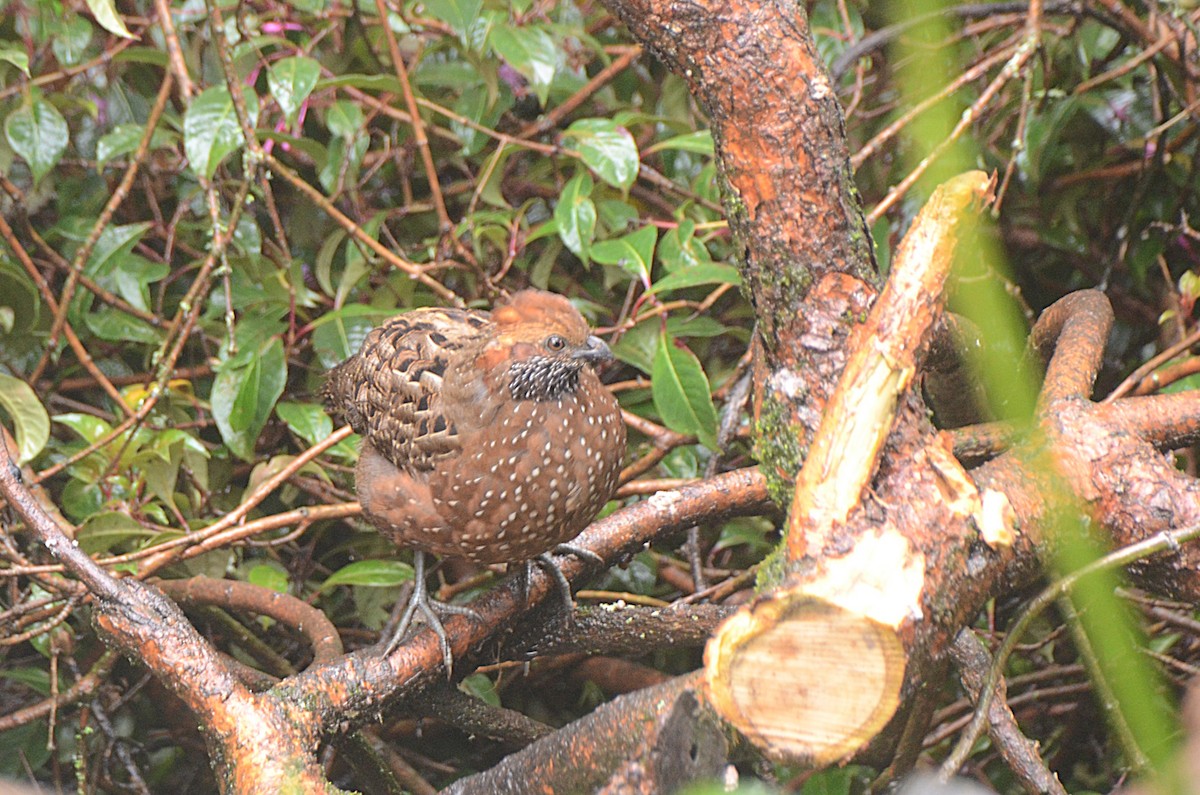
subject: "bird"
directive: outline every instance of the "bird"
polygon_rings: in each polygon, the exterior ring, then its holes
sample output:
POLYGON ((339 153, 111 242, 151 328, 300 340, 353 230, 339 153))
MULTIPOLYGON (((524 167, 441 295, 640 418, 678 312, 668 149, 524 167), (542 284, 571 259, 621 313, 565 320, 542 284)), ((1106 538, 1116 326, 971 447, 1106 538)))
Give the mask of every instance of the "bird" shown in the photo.
POLYGON ((549 564, 570 604, 570 588, 547 554, 550 550, 578 552, 563 546, 585 528, 614 494, 624 459, 626 432, 618 403, 594 369, 614 356, 565 296, 526 288, 489 311, 457 308, 418 308, 396 316, 367 333, 359 351, 331 370, 321 391, 327 410, 362 436, 355 486, 364 516, 394 545, 413 549, 414 587, 403 614, 384 651, 385 657, 397 647, 418 610, 438 637, 447 671, 453 666, 448 640, 435 609, 474 616, 471 609, 432 602, 425 585, 425 555, 456 556, 481 564, 526 562, 534 558, 549 564))

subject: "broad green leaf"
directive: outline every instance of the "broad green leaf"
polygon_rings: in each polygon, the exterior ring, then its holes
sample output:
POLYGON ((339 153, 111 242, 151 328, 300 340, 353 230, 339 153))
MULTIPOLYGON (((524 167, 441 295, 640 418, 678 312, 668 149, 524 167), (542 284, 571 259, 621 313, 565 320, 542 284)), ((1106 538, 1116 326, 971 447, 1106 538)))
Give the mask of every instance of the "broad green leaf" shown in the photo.
POLYGON ((500 25, 491 30, 490 43, 495 52, 513 68, 527 79, 539 100, 544 105, 548 97, 549 89, 555 75, 557 60, 557 50, 553 38, 541 27, 514 27, 510 25, 500 25))
POLYGON ((326 591, 338 585, 344 585, 378 587, 394 587, 412 580, 414 573, 411 566, 403 562, 391 560, 364 560, 354 562, 347 565, 330 575, 321 586, 321 591, 326 591))
POLYGON ((318 174, 322 186, 327 193, 340 192, 346 183, 353 184, 357 179, 358 172, 369 145, 368 135, 356 135, 352 137, 336 136, 330 141, 325 164, 318 174))
POLYGON ((464 678, 458 685, 459 690, 481 700, 491 706, 500 707, 502 703, 494 682, 489 676, 477 673, 464 678))
POLYGON ((101 339, 116 342, 140 343, 150 345, 158 345, 162 340, 161 332, 142 320, 110 307, 95 309, 85 314, 84 319, 88 328, 101 339))
POLYGON ((62 21, 57 25, 52 43, 52 48, 56 58, 64 66, 74 66, 82 62, 85 51, 91 39, 92 31, 92 25, 86 18, 79 16, 73 16, 62 21))
POLYGON ((646 226, 638 230, 617 239, 598 242, 592 246, 591 255, 595 261, 608 265, 618 265, 636 278, 644 285, 650 285, 650 273, 657 236, 657 229, 652 226, 646 226))
POLYGON ((248 363, 237 366, 230 361, 223 365, 214 379, 211 400, 213 414, 222 437, 231 450, 241 458, 248 461, 253 459, 255 443, 286 383, 287 367, 282 345, 278 338, 271 338, 268 342, 251 351, 248 363))
POLYGON ((676 344, 667 334, 660 335, 652 367, 652 397, 656 409, 666 425, 677 432, 697 435, 703 444, 713 450, 717 449, 716 434, 717 419, 711 396, 709 382, 697 357, 689 350, 676 344))
POLYGON ((677 150, 713 156, 715 152, 712 136, 710 130, 700 130, 679 135, 652 145, 645 150, 645 154, 649 155, 662 150, 677 150))
POLYGON ((144 527, 124 513, 119 513, 114 511, 95 514, 89 517, 78 530, 76 537, 81 548, 89 554, 103 553, 126 545, 131 541, 153 537, 158 531, 144 527))
POLYGON ((28 99, 8 116, 5 123, 5 135, 10 146, 28 164, 36 182, 40 181, 58 162, 66 150, 69 139, 69 130, 65 120, 54 105, 47 101, 39 90, 32 89, 28 99))
POLYGON ((286 364, 283 359, 282 343, 276 338, 251 361, 240 384, 229 418, 232 427, 241 430, 249 429, 261 425, 280 394, 286 377, 286 364))
POLYGON ((6 411, 14 426, 18 453, 17 465, 22 465, 30 461, 43 449, 49 438, 50 424, 48 414, 35 393, 23 380, 0 372, 0 406, 6 411))
POLYGON ((333 284, 332 277, 334 257, 342 243, 347 240, 348 236, 343 230, 339 229, 332 232, 323 239, 315 260, 314 275, 318 285, 325 294, 332 297, 336 289, 333 284))
POLYGON ((149 290, 151 285, 165 278, 170 272, 170 266, 166 263, 153 261, 132 252, 118 258, 111 274, 111 278, 117 292, 132 305, 147 312, 151 311, 149 290))
POLYGON ((326 313, 314 322, 313 348, 322 367, 329 369, 343 361, 359 349, 368 332, 388 318, 396 314, 395 310, 387 310, 360 304, 349 304, 337 310, 326 313))
POLYGON ((10 670, 0 671, 0 680, 5 680, 23 685, 44 696, 50 695, 50 680, 49 671, 41 668, 29 667, 18 667, 10 670))
POLYGON ((114 0, 86 0, 87 5, 100 25, 113 34, 126 38, 135 38, 126 27, 115 8, 114 0))
POLYGON ((28 55, 22 48, 10 43, 5 42, 0 44, 0 61, 5 61, 15 66, 28 77, 30 76, 28 55))
MULTIPOLYGON (((112 159, 136 152, 144 133, 144 127, 136 124, 124 124, 118 126, 100 138, 97 143, 96 154, 97 163, 101 168, 112 159)), ((162 129, 156 129, 151 136, 150 150, 172 147, 176 138, 175 133, 162 129)))
POLYGON ((658 249, 658 260, 669 273, 682 269, 712 262, 711 257, 703 242, 695 238, 695 222, 689 219, 684 219, 674 228, 668 230, 661 238, 658 249))
MULTIPOLYGON (((11 326, 10 333, 21 342, 37 342, 31 335, 27 335, 40 321, 42 314, 42 299, 27 273, 12 263, 0 253, 0 308, 11 313, 11 326)), ((14 343, 19 341, 11 338, 7 340, 0 340, 0 345, 12 351, 14 343)))
MULTIPOLYGON (((453 108, 456 113, 469 120, 486 127, 494 125, 502 113, 511 106, 511 99, 493 102, 488 86, 481 82, 464 88, 453 108)), ((461 154, 468 156, 477 154, 492 140, 479 130, 459 120, 451 119, 450 128, 461 141, 461 154)))
POLYGON ((269 89, 284 113, 289 127, 294 124, 301 108, 315 87, 320 76, 320 65, 316 60, 303 56, 295 56, 280 60, 271 66, 267 75, 269 89))
POLYGON ((424 0, 424 6, 427 12, 433 17, 449 24, 458 35, 462 43, 469 44, 469 34, 479 15, 482 8, 482 0, 424 0))
MULTIPOLYGON (((352 240, 347 243, 345 250, 345 265, 334 296, 334 305, 338 307, 343 306, 352 289, 366 276, 370 273, 374 255, 369 260, 364 248, 356 241, 352 240)), ((386 217, 386 213, 381 212, 375 214, 363 227, 363 232, 372 238, 378 239, 380 227, 386 217)))
POLYGON ((358 105, 346 100, 337 100, 331 104, 326 113, 325 121, 330 133, 343 138, 350 138, 358 135, 365 123, 365 119, 361 110, 358 105))
POLYGON ((739 272, 733 266, 717 263, 705 263, 674 272, 657 281, 647 292, 651 294, 700 285, 707 284, 728 284, 737 285, 741 283, 739 272))
POLYGON ((4 733, 4 742, 0 744, 0 768, 6 775, 16 777, 28 770, 39 770, 55 752, 47 741, 47 718, 43 717, 22 723, 16 722, 15 726, 4 733))
POLYGON ((330 435, 333 430, 333 425, 331 420, 320 405, 309 403, 280 402, 275 406, 276 413, 288 426, 291 430, 310 444, 316 444, 330 435))
POLYGON ((568 249, 586 263, 590 262, 590 249, 594 239, 597 216, 596 208, 590 197, 595 183, 586 171, 581 170, 565 186, 554 211, 558 234, 568 249))
POLYGON ((104 420, 89 414, 75 413, 54 415, 53 420, 70 428, 86 442, 90 444, 94 443, 111 432, 112 426, 104 420))
MULTIPOLYGON (((204 179, 210 179, 224 158, 244 145, 244 138, 236 115, 232 98, 224 84, 208 88, 193 99, 184 117, 184 150, 193 171, 204 179)), ((258 100, 253 90, 243 90, 248 115, 253 122, 258 113, 258 100)))
POLYGON ((647 375, 651 374, 661 328, 660 319, 656 317, 639 323, 622 335, 612 347, 612 352, 617 359, 637 368, 647 375))
POLYGON ((564 134, 566 138, 575 140, 575 145, 585 163, 604 181, 622 190, 627 190, 636 178, 639 167, 639 156, 636 144, 629 131, 608 119, 581 119, 571 124, 564 134))
MULTIPOLYGON (((82 522, 99 512, 104 504, 104 498, 100 489, 96 487, 96 482, 101 478, 101 473, 89 474, 86 481, 77 476, 71 478, 63 488, 60 506, 68 517, 77 522, 82 522)), ((76 467, 72 467, 71 471, 74 476, 76 467)))
POLYGON ((259 587, 266 588, 279 593, 287 593, 289 588, 288 574, 276 566, 261 563, 252 567, 246 574, 246 581, 259 587))
POLYGON ((347 73, 319 80, 318 89, 339 88, 348 86, 371 92, 391 92, 400 93, 402 89, 394 74, 375 74, 347 73))
POLYGON ((108 276, 126 258, 143 235, 151 228, 152 224, 148 222, 122 225, 110 225, 105 227, 92 250, 85 266, 85 272, 95 277, 108 276))
POLYGON ((749 330, 741 328, 729 328, 711 317, 706 315, 673 315, 667 319, 667 331, 673 336, 679 338, 708 338, 730 333, 737 339, 748 341, 749 337, 749 330))
POLYGON ((640 215, 638 209, 625 201, 614 199, 607 199, 599 202, 598 207, 600 223, 612 234, 616 234, 636 226, 640 215))

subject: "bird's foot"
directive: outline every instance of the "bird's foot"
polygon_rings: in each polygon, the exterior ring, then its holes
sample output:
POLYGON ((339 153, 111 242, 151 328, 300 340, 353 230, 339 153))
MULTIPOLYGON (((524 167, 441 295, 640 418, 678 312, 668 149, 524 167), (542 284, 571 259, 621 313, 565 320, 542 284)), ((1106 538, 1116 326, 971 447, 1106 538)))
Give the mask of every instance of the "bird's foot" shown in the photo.
MULTIPOLYGON (((575 607, 570 584, 560 568, 549 553, 544 553, 526 562, 523 584, 525 600, 528 604, 532 570, 533 565, 541 566, 555 582, 565 609, 565 619, 569 624, 575 607)), ((571 554, 583 560, 603 566, 604 562, 603 558, 587 549, 567 544, 559 544, 554 547, 553 552, 562 555, 571 554)))
POLYGON ((474 621, 482 620, 472 608, 436 601, 429 595, 425 582, 424 554, 417 551, 414 555, 414 587, 403 612, 383 650, 383 657, 390 655, 400 644, 411 625, 415 615, 419 611, 425 623, 437 636, 448 678, 452 673, 453 659, 448 636, 439 613, 465 616, 474 621))

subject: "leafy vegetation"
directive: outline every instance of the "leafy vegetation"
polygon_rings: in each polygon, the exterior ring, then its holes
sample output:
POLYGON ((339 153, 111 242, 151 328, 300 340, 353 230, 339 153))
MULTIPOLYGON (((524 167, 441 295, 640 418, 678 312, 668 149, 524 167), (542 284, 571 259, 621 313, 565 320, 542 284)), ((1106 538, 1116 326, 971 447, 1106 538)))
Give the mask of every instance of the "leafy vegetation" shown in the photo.
MULTIPOLYGON (((372 639, 411 571, 376 534, 347 519, 294 519, 290 510, 351 501, 355 440, 344 437, 314 458, 300 458, 336 430, 315 397, 323 373, 353 351, 370 328, 398 310, 453 301, 485 307, 502 292, 530 285, 567 294, 610 342, 620 364, 605 374, 625 408, 645 421, 631 439, 631 457, 656 481, 701 477, 711 459, 747 463, 744 440, 724 443, 717 422, 746 354, 755 315, 738 289, 737 246, 724 222, 712 140, 683 80, 644 53, 602 5, 591 0, 426 0, 402 4, 300 0, 221 4, 148 2, 0 0, 0 368, 0 412, 15 435, 19 461, 74 527, 79 545, 111 569, 136 572, 170 549, 188 549, 155 574, 172 578, 201 573, 251 582, 312 601, 362 644, 372 639), (263 521, 256 536, 208 548, 198 544, 230 517, 263 521), (261 494, 260 485, 286 472, 284 487, 261 494)), ((1122 19, 1086 4, 1083 14, 1049 3, 1035 56, 1017 75, 1000 72, 1021 45, 1025 13, 983 13, 969 27, 955 14, 941 35, 896 28, 891 38, 916 50, 854 50, 866 32, 894 24, 875 3, 818 3, 808 5, 822 56, 843 66, 835 76, 881 264, 943 163, 906 192, 888 193, 922 157, 920 125, 934 115, 968 120, 958 155, 1000 174, 1000 210, 991 234, 1011 253, 1013 291, 1038 309, 1073 288, 1104 285, 1118 306, 1119 330, 1107 387, 1136 366, 1153 343, 1194 339, 1197 251, 1196 67, 1186 46, 1152 48, 1139 6, 1122 19), (928 113, 907 115, 926 97, 928 113)), ((49 557, 6 526, 0 553, 5 644, 0 652, 0 774, 67 782, 74 764, 83 791, 115 791, 139 769, 152 791, 204 791, 206 761, 186 754, 195 730, 154 707, 163 696, 135 668, 104 656, 82 612, 59 595, 49 557), (67 690, 90 670, 134 687, 33 719, 13 718, 18 707, 67 690), (136 764, 108 754, 128 734, 141 744, 136 764)), ((1071 773, 1070 789, 1109 787, 1121 776, 1106 747, 1053 627, 1020 665, 1051 674, 1081 716, 1064 730, 1043 713, 1032 730, 1071 773)), ((738 520, 709 532, 707 565, 723 577, 755 566, 775 538, 766 520, 738 520)), ((599 586, 658 602, 680 595, 662 571, 686 569, 673 545, 663 543, 599 586)), ((556 700, 529 689, 512 695, 562 721, 577 711, 578 692, 556 700)), ((1182 5, 1162 10, 1162 37, 1185 41, 1196 14, 1182 5)), ((258 654, 210 612, 205 629, 245 658, 258 654)), ((1154 652, 1194 657, 1194 635, 1159 633, 1154 652)), ((287 656, 305 653, 266 619, 251 625, 287 656)), ((667 672, 695 667, 692 652, 659 652, 651 662, 667 672)), ((856 777, 837 771, 812 790, 850 792, 856 777)), ((1196 385, 1183 358, 1171 389, 1196 385)), ((1000 767, 982 748, 979 768, 1000 767)))

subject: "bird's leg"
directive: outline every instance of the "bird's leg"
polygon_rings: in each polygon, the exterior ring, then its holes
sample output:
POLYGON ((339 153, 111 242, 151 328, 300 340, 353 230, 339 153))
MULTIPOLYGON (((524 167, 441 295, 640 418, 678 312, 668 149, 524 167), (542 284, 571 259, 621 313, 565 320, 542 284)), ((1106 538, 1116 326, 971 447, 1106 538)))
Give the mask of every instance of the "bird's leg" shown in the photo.
MULTIPOLYGON (((533 565, 541 566, 554 580, 566 611, 566 618, 569 622, 575 605, 573 598, 570 585, 561 569, 554 561, 549 553, 544 553, 525 562, 523 586, 525 600, 528 604, 533 565)), ((563 555, 570 554, 603 567, 604 559, 587 549, 567 544, 558 544, 553 549, 554 553, 563 555)))
POLYGON ((438 602, 429 596, 425 581, 425 553, 416 549, 413 555, 414 579, 414 587, 399 622, 384 649, 383 656, 388 656, 398 647, 409 627, 416 612, 420 611, 427 625, 437 636, 448 676, 452 670, 453 659, 446 631, 437 612, 441 611, 447 613, 467 616, 473 620, 479 620, 479 615, 470 608, 438 602))
POLYGON ((555 545, 553 552, 560 555, 572 555, 583 560, 604 568, 605 561, 601 556, 585 548, 566 543, 555 545))

